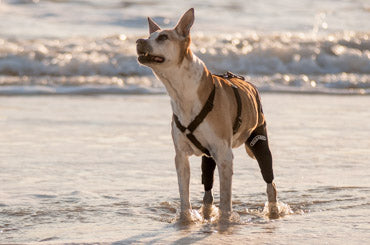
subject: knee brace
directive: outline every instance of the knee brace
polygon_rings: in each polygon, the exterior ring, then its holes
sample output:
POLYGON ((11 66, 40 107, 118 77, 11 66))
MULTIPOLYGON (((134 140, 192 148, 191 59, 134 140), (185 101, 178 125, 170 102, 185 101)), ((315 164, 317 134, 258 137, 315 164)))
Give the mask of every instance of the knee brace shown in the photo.
POLYGON ((269 148, 266 128, 266 124, 264 124, 254 130, 248 139, 246 143, 249 148, 253 153, 258 162, 263 178, 264 179, 266 183, 272 183, 272 182, 274 178, 272 166, 272 156, 269 148))
POLYGON ((213 158, 212 157, 202 156, 202 162, 201 166, 202 172, 202 183, 204 186, 205 191, 207 191, 211 190, 213 186, 214 176, 214 172, 216 165, 216 164, 213 158))

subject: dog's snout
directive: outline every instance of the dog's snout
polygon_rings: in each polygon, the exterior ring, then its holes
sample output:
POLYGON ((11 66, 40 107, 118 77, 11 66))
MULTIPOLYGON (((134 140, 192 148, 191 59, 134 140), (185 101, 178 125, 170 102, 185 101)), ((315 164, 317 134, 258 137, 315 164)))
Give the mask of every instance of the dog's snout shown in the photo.
POLYGON ((152 50, 151 46, 149 45, 147 40, 145 39, 139 39, 136 41, 137 45, 137 51, 138 53, 142 53, 151 52, 152 50))

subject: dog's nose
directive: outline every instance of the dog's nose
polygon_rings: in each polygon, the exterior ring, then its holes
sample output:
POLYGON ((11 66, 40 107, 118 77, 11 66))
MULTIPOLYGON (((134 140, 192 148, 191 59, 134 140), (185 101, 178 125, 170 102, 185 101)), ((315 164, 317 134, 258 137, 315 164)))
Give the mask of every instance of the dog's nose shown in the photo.
POLYGON ((139 39, 135 42, 138 44, 144 45, 142 44, 145 43, 145 40, 143 39, 139 39))
POLYGON ((140 53, 151 52, 152 50, 151 46, 149 45, 147 40, 145 39, 139 39, 136 41, 137 45, 137 52, 140 53))
POLYGON ((148 46, 146 40, 144 39, 139 39, 136 41, 137 47, 137 49, 141 50, 146 48, 148 46))

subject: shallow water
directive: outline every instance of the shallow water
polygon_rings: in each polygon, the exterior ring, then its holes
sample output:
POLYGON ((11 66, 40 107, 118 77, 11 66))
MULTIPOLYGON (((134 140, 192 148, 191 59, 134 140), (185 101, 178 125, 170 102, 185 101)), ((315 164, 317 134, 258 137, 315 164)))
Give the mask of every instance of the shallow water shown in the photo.
MULTIPOLYGON (((174 155, 170 133, 171 112, 168 97, 160 95, 130 96, 44 96, 0 97, 0 243, 114 243, 118 244, 139 243, 175 244, 180 243, 228 244, 232 243, 273 244, 336 244, 345 242, 351 244, 363 244, 370 239, 370 193, 369 170, 370 142, 367 136, 370 131, 369 98, 360 96, 324 96, 277 94, 261 94, 267 118, 271 145, 274 158, 276 181, 279 193, 279 200, 289 206, 293 213, 272 221, 266 217, 263 211, 266 199, 265 187, 256 162, 248 157, 242 148, 235 151, 233 186, 233 207, 240 217, 239 221, 226 226, 218 223, 202 222, 186 226, 178 224, 179 200, 176 175, 173 161, 174 155)), ((200 175, 200 159, 193 157, 191 161, 191 199, 194 210, 200 209, 203 192, 200 175)), ((218 177, 215 177, 215 200, 218 205, 219 191, 218 177)))

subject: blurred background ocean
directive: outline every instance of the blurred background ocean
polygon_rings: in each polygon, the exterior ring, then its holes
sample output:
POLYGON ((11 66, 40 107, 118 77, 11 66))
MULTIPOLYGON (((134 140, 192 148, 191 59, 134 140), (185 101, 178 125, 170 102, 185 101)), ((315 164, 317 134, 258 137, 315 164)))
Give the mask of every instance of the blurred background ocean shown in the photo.
POLYGON ((370 2, 366 0, 279 0, 250 1, 240 0, 227 1, 215 0, 198 1, 148 0, 80 0, 76 1, 62 0, 0 0, 0 94, 104 94, 108 93, 139 94, 165 93, 163 86, 153 77, 150 70, 137 64, 135 45, 136 38, 147 36, 148 32, 146 16, 150 16, 164 28, 173 27, 182 13, 191 7, 195 8, 196 20, 192 30, 193 50, 207 65, 213 73, 222 73, 228 70, 245 76, 263 91, 304 93, 357 94, 370 94, 370 2))

